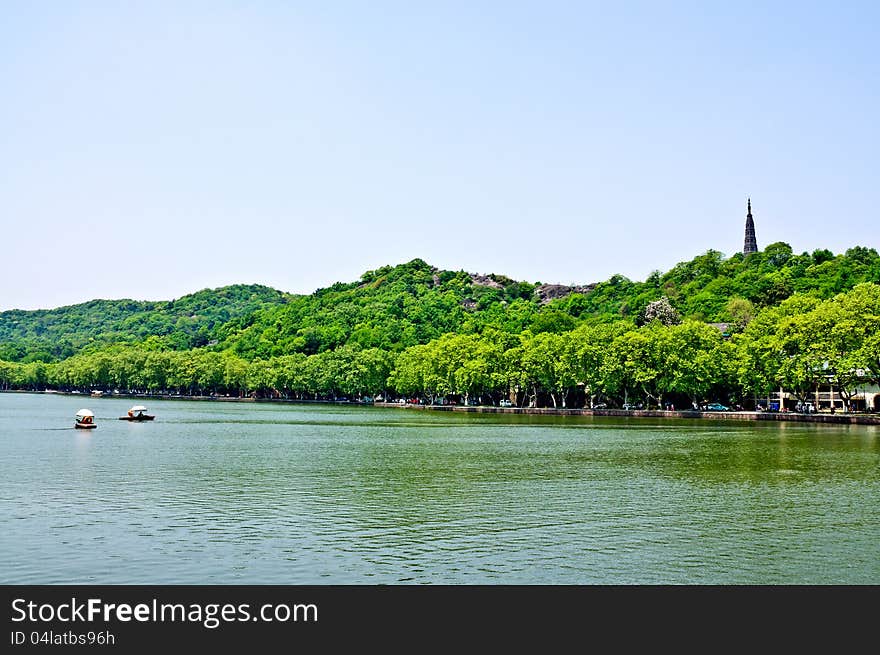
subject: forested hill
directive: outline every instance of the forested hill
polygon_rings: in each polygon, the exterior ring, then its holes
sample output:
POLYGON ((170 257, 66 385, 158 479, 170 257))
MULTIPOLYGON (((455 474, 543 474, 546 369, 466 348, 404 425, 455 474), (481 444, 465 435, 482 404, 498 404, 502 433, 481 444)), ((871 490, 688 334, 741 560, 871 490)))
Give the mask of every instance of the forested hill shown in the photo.
POLYGON ((251 360, 299 352, 309 354, 330 351, 342 345, 396 351, 437 338, 445 333, 483 333, 488 327, 519 335, 522 331, 562 333, 582 323, 595 324, 623 320, 641 324, 647 304, 666 295, 682 317, 707 322, 743 323, 763 307, 776 305, 798 292, 826 300, 863 282, 880 282, 880 257, 875 250, 857 246, 838 256, 825 249, 796 255, 785 243, 775 243, 745 258, 740 252, 727 259, 718 251, 709 251, 664 273, 655 272, 643 283, 617 275, 602 283, 575 287, 515 281, 501 275, 480 275, 434 269, 422 260, 366 272, 358 282, 336 285, 296 299, 281 307, 274 307, 231 321, 218 330, 219 347, 251 360))
POLYGON ((710 322, 735 321, 745 302, 755 310, 776 305, 797 293, 826 300, 863 282, 880 283, 880 257, 875 249, 857 246, 838 256, 825 249, 795 254, 787 243, 778 242, 768 245, 764 250, 745 256, 739 252, 726 259, 721 252, 711 250, 689 261, 680 263, 666 273, 654 272, 643 282, 634 282, 617 275, 597 286, 586 296, 574 295, 553 306, 575 317, 589 317, 607 320, 617 317, 638 317, 648 302, 666 295, 681 317, 710 322))
POLYGON ((307 296, 298 297, 282 307, 268 308, 251 316, 231 321, 218 330, 219 349, 228 349, 248 358, 273 356, 297 352, 311 354, 333 350, 341 345, 397 351, 409 346, 426 342, 450 332, 476 332, 487 324, 497 324, 517 333, 529 327, 541 308, 535 294, 537 285, 513 280, 500 275, 480 276, 464 272, 438 270, 419 258, 404 264, 366 272, 358 282, 338 283, 307 296))
POLYGON ((511 334, 563 333, 583 324, 591 325, 621 321, 634 325, 642 325, 647 304, 665 296, 680 317, 705 322, 728 322, 743 326, 762 308, 776 305, 797 293, 826 300, 863 282, 880 282, 880 258, 875 250, 857 246, 838 256, 826 250, 797 254, 785 243, 776 243, 746 257, 739 253, 727 258, 713 250, 679 264, 666 273, 656 272, 640 283, 617 275, 601 283, 575 287, 515 281, 502 275, 478 275, 460 271, 440 271, 420 259, 367 272, 357 282, 339 283, 306 296, 291 296, 267 287, 240 285, 202 291, 170 302, 96 301, 52 310, 0 312, 0 361, 57 361, 82 351, 96 351, 112 344, 143 344, 147 350, 183 350, 205 347, 251 360, 298 353, 308 355, 333 351, 342 346, 398 352, 449 333, 482 334, 491 329, 511 334))
POLYGON ((94 350, 115 343, 141 343, 153 336, 154 348, 179 350, 205 346, 218 326, 238 317, 252 314, 259 309, 282 305, 290 300, 291 296, 263 285, 233 285, 215 289, 207 289, 169 301, 98 300, 49 310, 13 310, 0 313, 0 360, 15 361, 52 361, 68 357, 85 349, 94 350))

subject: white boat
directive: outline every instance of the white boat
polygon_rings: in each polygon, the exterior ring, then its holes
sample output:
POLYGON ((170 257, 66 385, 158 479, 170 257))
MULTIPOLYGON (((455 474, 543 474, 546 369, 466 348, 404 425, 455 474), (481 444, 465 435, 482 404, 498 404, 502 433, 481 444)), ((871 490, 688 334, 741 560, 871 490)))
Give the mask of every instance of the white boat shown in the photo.
POLYGON ((94 419, 95 419, 94 413, 87 409, 81 409, 76 413, 75 420, 75 428, 80 429, 93 429, 97 427, 94 419))
POLYGON ((136 421, 149 421, 154 420, 155 416, 146 414, 147 408, 142 405, 136 405, 129 409, 126 416, 119 417, 119 420, 136 421))

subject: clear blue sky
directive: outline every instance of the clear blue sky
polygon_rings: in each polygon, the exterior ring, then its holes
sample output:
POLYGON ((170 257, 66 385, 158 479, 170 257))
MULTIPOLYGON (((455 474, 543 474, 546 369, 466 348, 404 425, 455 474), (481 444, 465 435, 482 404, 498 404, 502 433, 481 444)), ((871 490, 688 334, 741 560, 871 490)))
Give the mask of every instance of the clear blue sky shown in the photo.
POLYGON ((436 266, 557 283, 595 282, 617 272, 638 280, 712 248, 730 254, 742 247, 746 197, 753 201, 759 247, 784 239, 798 252, 824 246, 840 253, 855 244, 877 247, 880 135, 880 4, 873 2, 539 2, 3 2, 0 6, 0 221, 3 239, 0 309, 49 307, 97 298, 170 299, 205 287, 258 282, 296 293, 355 279, 365 270, 421 257, 436 266))

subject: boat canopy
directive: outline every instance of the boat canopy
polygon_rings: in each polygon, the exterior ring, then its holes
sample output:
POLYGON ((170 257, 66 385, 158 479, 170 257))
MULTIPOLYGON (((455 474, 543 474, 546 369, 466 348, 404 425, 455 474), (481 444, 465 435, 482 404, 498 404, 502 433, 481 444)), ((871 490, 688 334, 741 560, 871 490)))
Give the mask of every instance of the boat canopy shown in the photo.
POLYGON ((146 407, 142 405, 136 405, 132 407, 129 411, 134 412, 143 412, 147 411, 147 407, 146 407))
POLYGON ((87 409, 80 409, 76 414, 76 418, 83 417, 94 417, 94 416, 93 412, 87 409))

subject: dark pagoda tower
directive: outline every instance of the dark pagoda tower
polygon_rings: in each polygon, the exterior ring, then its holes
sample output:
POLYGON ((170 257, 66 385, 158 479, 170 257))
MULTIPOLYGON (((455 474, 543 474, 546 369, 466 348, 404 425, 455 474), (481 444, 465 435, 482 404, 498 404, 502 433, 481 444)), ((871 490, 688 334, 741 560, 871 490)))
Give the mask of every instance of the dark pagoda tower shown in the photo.
POLYGON ((756 240, 754 223, 751 211, 750 197, 748 203, 748 207, 745 228, 745 238, 744 242, 743 253, 747 255, 758 251, 756 240))

